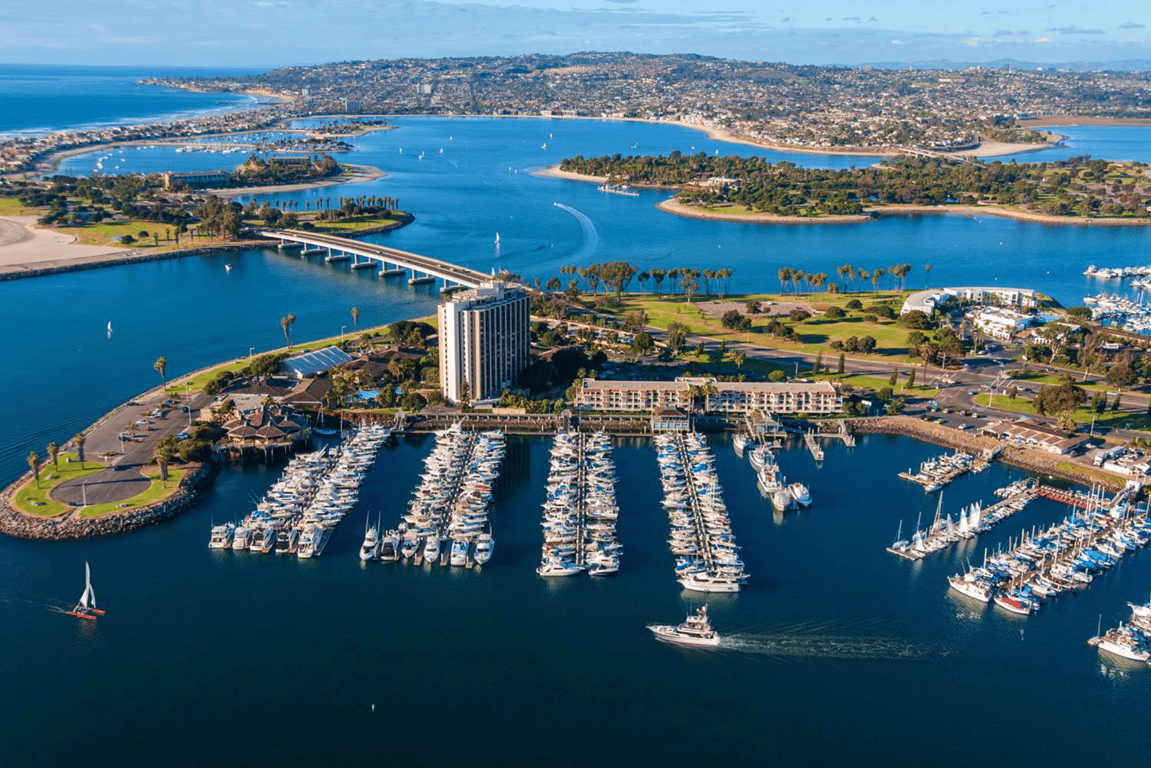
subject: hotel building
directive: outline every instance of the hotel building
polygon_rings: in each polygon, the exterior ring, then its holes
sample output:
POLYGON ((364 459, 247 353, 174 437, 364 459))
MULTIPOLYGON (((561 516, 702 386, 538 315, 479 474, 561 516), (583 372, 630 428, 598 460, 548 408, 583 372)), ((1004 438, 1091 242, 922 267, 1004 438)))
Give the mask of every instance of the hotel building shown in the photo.
POLYGON ((515 386, 517 374, 529 363, 530 339, 530 303, 527 294, 519 288, 508 287, 501 281, 493 280, 452 297, 438 308, 439 321, 440 387, 445 399, 459 403, 463 384, 467 382, 470 401, 475 402, 497 399, 505 388, 515 386))

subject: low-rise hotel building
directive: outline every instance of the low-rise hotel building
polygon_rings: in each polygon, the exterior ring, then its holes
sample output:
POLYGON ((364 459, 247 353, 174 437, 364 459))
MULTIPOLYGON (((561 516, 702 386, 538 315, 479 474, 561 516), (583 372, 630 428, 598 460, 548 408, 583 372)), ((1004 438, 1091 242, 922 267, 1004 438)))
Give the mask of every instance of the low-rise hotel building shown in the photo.
POLYGON ((670 408, 690 410, 701 402, 706 412, 721 413, 749 413, 757 411, 778 414, 834 414, 842 411, 842 396, 830 382, 773 383, 769 382, 727 382, 705 377, 681 377, 671 381, 617 381, 584 379, 574 401, 577 409, 607 412, 647 412, 670 408))
POLYGON ((465 381, 469 400, 473 402, 493 400, 499 397, 504 389, 515 385, 518 373, 529 364, 530 342, 530 300, 523 290, 505 285, 502 281, 493 280, 467 291, 457 294, 440 306, 438 312, 439 321, 440 389, 445 398, 452 402, 460 402, 465 381))

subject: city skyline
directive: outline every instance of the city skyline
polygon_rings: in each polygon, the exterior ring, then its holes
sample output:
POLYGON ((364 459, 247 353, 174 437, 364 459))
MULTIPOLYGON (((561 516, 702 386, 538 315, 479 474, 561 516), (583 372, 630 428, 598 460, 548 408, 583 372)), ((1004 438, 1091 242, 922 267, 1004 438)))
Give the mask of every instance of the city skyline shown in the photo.
POLYGON ((1129 3, 1105 0, 1089 7, 1045 0, 975 5, 949 0, 927 7, 904 0, 862 6, 842 0, 823 0, 796 8, 747 0, 731 0, 715 10, 700 10, 684 0, 592 0, 576 5, 558 0, 518 0, 514 4, 374 1, 359 3, 304 4, 296 0, 212 1, 207 7, 181 2, 159 5, 146 0, 111 0, 94 13, 91 5, 65 0, 50 17, 27 8, 8 11, 0 38, 7 62, 39 64, 266 66, 384 58, 568 53, 582 50, 691 53, 749 60, 832 65, 948 60, 979 63, 1011 58, 1049 64, 1082 61, 1100 62, 1151 58, 1151 29, 1129 3))

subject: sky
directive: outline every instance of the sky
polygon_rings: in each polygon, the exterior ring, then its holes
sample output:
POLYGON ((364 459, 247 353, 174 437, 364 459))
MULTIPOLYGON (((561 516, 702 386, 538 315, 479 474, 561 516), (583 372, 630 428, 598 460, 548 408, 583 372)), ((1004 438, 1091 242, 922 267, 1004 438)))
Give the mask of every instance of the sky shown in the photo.
POLYGON ((940 60, 982 62, 1008 58, 1045 63, 1151 58, 1151 11, 1140 0, 1057 0, 809 0, 795 5, 772 0, 522 0, 511 2, 443 2, 436 0, 52 0, 50 13, 37 3, 9 2, 0 3, 0 62, 38 64, 268 66, 382 58, 570 53, 583 50, 659 53, 693 53, 746 60, 814 64, 849 64, 940 60))

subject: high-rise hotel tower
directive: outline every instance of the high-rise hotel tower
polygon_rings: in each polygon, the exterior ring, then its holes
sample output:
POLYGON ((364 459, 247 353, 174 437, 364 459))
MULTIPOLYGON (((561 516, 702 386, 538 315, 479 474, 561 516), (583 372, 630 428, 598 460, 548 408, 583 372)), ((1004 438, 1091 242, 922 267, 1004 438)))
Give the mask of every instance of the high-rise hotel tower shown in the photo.
POLYGON ((515 386, 517 374, 529 363, 530 339, 530 301, 526 293, 518 287, 510 287, 497 279, 451 297, 439 307, 440 387, 445 399, 459 403, 464 383, 467 383, 468 399, 473 402, 497 399, 504 388, 515 386))

